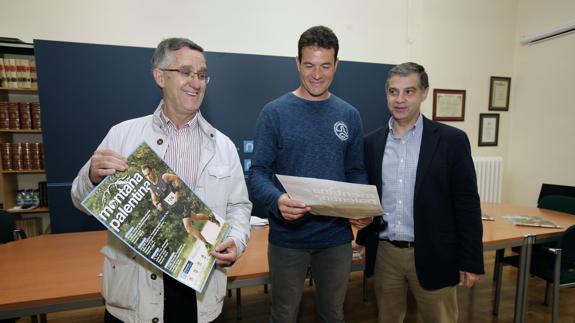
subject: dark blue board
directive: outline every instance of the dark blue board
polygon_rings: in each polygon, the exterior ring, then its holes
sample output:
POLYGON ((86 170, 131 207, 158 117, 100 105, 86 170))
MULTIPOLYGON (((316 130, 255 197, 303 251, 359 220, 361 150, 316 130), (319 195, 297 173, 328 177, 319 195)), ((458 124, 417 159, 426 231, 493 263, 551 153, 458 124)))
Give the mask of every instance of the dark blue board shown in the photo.
MULTIPOLYGON (((153 48, 144 48, 39 40, 35 40, 34 44, 37 63, 51 222, 53 232, 68 232, 98 229, 103 228, 94 220, 75 209, 71 203, 69 192, 71 184, 78 171, 89 158, 112 125, 122 121, 152 113, 161 98, 161 93, 154 83, 150 68, 150 60, 153 53, 153 48)), ((211 79, 201 111, 205 118, 233 140, 243 161, 251 158, 251 153, 244 152, 244 141, 252 140, 255 134, 255 123, 261 109, 265 103, 287 92, 294 90, 299 84, 295 58, 271 56, 206 52, 206 58, 211 79)), ((388 118, 385 94, 385 78, 392 65, 341 61, 331 91, 355 106, 361 112, 365 133, 380 127, 388 118)))

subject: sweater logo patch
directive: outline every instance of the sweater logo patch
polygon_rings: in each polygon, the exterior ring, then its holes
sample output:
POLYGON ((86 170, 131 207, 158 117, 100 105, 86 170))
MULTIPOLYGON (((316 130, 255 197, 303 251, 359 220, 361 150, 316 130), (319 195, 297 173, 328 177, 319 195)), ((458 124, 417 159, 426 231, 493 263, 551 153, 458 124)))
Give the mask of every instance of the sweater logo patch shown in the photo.
POLYGON ((337 137, 342 141, 346 141, 349 137, 347 125, 342 121, 339 121, 334 124, 334 132, 337 137))

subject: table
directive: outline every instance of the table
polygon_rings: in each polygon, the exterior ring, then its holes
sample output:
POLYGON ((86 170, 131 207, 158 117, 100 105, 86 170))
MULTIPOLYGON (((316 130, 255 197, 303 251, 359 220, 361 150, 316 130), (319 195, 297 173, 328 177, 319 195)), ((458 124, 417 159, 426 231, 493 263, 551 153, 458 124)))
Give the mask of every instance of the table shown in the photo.
MULTIPOLYGON (((267 226, 264 227, 256 227, 251 229, 251 234, 250 239, 242 257, 227 271, 228 281, 228 290, 236 289, 236 317, 240 320, 242 315, 241 306, 241 288, 256 285, 263 285, 267 287, 269 280, 269 269, 267 253, 268 245, 268 236, 269 230, 267 226)), ((267 292, 267 288, 264 290, 267 292)))
POLYGON ((251 236, 245 251, 241 258, 227 272, 228 278, 228 289, 237 289, 248 286, 268 284, 269 269, 267 253, 268 243, 268 236, 269 230, 267 226, 265 227, 256 227, 251 229, 251 236))
POLYGON ((103 300, 100 293, 100 274, 104 256, 98 251, 106 244, 106 231, 94 231, 74 233, 44 235, 0 245, 0 319, 33 315, 103 305, 103 300))
POLYGON ((508 247, 518 246, 522 245, 522 238, 527 235, 532 234, 536 236, 536 243, 540 243, 557 238, 570 226, 575 224, 575 216, 570 214, 546 209, 502 203, 497 204, 491 203, 482 203, 481 206, 483 211, 494 217, 495 221, 483 221, 483 242, 485 250, 495 250, 508 247), (526 215, 543 217, 562 227, 562 229, 522 226, 517 226, 503 219, 504 215, 526 215))
MULTIPOLYGON (((104 256, 99 251, 106 241, 106 231, 87 232, 45 235, 0 245, 0 319, 103 305, 103 300, 100 293, 100 275, 104 256)), ((564 213, 530 207, 507 204, 482 204, 483 211, 494 217, 496 221, 483 221, 483 241, 485 250, 503 250, 510 247, 517 246, 524 248, 523 257, 518 273, 515 313, 515 322, 521 322, 525 320, 527 281, 531 245, 555 239, 569 226, 575 224, 575 216, 564 213), (564 228, 560 229, 515 226, 501 217, 508 214, 519 214, 545 217, 564 228)), ((267 243, 268 228, 254 228, 245 253, 228 272, 228 288, 232 289, 255 285, 266 284, 268 280, 267 243)), ((355 260, 351 270, 362 270, 363 260, 355 260)))
MULTIPOLYGON (((533 244, 538 243, 543 243, 557 239, 568 227, 575 224, 575 216, 565 213, 545 209, 501 203, 502 204, 481 203, 482 210, 493 217, 495 221, 483 221, 483 237, 484 251, 497 250, 496 255, 496 263, 503 257, 505 248, 516 247, 521 247, 521 254, 518 271, 515 305, 514 322, 524 322, 526 312, 528 280, 531 257, 531 249, 533 244), (563 228, 545 228, 539 227, 517 226, 503 219, 504 215, 512 215, 526 215, 543 217, 562 227, 563 228)), ((494 302, 494 314, 498 312, 497 304, 499 303, 497 299, 494 302)))
MULTIPOLYGON (((103 305, 104 303, 101 293, 100 275, 104 256, 99 251, 106 243, 106 231, 92 231, 73 233, 44 235, 0 245, 0 315, 0 319, 33 315, 103 305)), ((267 253, 268 237, 268 227, 252 229, 248 248, 242 257, 228 272, 228 289, 237 289, 238 315, 241 315, 241 287, 267 284, 269 274, 267 253)))

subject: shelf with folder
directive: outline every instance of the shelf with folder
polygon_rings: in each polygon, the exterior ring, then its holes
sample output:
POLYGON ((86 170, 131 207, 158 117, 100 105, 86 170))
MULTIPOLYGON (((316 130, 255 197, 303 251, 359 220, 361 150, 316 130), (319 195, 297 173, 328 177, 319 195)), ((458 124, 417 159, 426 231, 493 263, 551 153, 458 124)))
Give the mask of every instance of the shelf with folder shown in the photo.
MULTIPOLYGON (((34 50, 32 44, 26 44, 15 39, 8 42, 0 43, 0 190, 0 194, 4 209, 13 214, 17 215, 22 220, 31 220, 30 214, 38 220, 44 217, 35 215, 49 212, 45 191, 46 171, 44 165, 40 110, 35 63, 34 50)), ((42 233, 42 222, 35 232, 42 233)))
POLYGON ((0 129, 0 133, 28 133, 32 134, 35 133, 40 134, 42 133, 42 129, 0 129))
POLYGON ((34 94, 38 92, 36 89, 18 88, 14 88, 0 87, 0 92, 15 93, 34 94))
POLYGON ((45 169, 28 169, 26 170, 1 170, 0 173, 5 174, 41 174, 45 173, 45 169))
POLYGON ((47 207, 38 207, 36 208, 27 209, 13 210, 5 210, 8 212, 12 214, 30 214, 45 213, 49 213, 49 208, 47 207))
POLYGON ((31 192, 36 190, 36 186, 38 186, 37 195, 38 198, 41 203, 40 206, 44 206, 47 202, 45 197, 41 199, 41 195, 46 193, 41 191, 39 182, 45 182, 45 171, 37 170, 30 170, 16 171, 2 170, 0 173, 0 186, 2 190, 3 205, 5 210, 8 210, 18 205, 18 194, 24 192, 31 192))

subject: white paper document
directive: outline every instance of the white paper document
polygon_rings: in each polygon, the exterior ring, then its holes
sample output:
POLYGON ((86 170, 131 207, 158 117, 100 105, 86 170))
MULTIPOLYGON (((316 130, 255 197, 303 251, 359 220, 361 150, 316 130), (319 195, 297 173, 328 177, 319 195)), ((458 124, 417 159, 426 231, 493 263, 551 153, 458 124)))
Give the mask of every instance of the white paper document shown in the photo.
POLYGON ((257 216, 251 216, 250 219, 250 225, 253 227, 261 227, 269 225, 268 219, 256 217, 257 216))
POLYGON ((311 207, 310 214, 339 217, 354 219, 359 219, 372 216, 381 216, 383 213, 376 187, 373 185, 358 184, 321 179, 280 175, 276 176, 288 194, 292 199, 300 201, 311 207))

